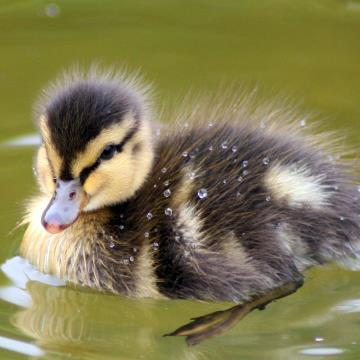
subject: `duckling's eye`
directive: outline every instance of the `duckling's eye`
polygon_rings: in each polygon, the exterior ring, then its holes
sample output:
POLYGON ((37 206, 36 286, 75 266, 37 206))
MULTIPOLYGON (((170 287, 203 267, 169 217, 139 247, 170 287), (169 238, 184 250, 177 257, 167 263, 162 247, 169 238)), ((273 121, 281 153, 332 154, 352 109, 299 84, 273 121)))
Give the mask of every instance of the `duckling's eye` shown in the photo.
POLYGON ((114 155, 116 151, 116 145, 107 145, 104 149, 99 158, 99 160, 107 160, 111 159, 114 155))

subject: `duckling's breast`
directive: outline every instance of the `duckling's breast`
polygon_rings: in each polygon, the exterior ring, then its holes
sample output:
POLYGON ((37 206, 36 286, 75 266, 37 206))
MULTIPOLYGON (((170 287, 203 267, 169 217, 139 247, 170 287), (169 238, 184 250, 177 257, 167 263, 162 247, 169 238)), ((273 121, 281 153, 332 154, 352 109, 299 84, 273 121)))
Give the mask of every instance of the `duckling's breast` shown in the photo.
POLYGON ((20 249, 21 255, 26 258, 42 272, 53 274, 64 280, 74 283, 104 291, 142 297, 162 297, 158 291, 153 274, 153 265, 149 250, 144 246, 134 248, 115 234, 110 233, 107 225, 109 221, 109 213, 105 210, 99 212, 82 215, 72 226, 57 234, 51 234, 45 231, 41 223, 41 216, 49 201, 47 196, 40 195, 32 199, 28 204, 27 215, 24 222, 28 224, 20 249))

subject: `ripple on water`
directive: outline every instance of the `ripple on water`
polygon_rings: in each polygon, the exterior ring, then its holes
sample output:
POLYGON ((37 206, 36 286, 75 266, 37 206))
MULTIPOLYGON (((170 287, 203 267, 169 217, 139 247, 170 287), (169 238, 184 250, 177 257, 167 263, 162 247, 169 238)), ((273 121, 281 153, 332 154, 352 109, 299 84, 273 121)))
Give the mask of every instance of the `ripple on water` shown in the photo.
POLYGON ((349 313, 360 312, 360 299, 351 299, 353 300, 349 300, 341 302, 341 303, 333 308, 335 311, 343 313, 349 313))
POLYGON ((323 356, 336 355, 343 354, 345 351, 343 349, 332 347, 316 347, 312 348, 308 348, 300 350, 299 353, 303 355, 314 356, 323 356))
POLYGON ((35 146, 39 146, 41 143, 41 138, 39 134, 26 134, 28 135, 19 136, 5 141, 1 143, 0 144, 1 146, 10 147, 18 147, 35 146))
POLYGON ((0 348, 1 348, 19 353, 29 356, 34 357, 42 356, 45 354, 43 350, 39 347, 33 344, 28 343, 24 341, 17 340, 1 336, 0 337, 0 348))

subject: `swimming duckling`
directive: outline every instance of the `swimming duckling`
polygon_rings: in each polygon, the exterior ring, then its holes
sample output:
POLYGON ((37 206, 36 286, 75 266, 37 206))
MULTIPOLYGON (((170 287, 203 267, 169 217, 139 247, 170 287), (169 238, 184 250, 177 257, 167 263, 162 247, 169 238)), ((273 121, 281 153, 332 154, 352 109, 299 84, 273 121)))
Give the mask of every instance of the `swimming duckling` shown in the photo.
POLYGON ((43 272, 54 274, 73 283, 112 293, 141 297, 213 300, 241 303, 224 316, 206 316, 172 334, 187 335, 189 341, 194 343, 214 334, 256 308, 262 308, 271 301, 294 292, 303 282, 303 271, 310 266, 332 261, 358 263, 360 235, 358 189, 351 174, 352 163, 344 160, 339 161, 326 150, 327 137, 307 135, 304 120, 298 122, 291 112, 275 111, 270 107, 252 109, 245 100, 241 104, 206 102, 182 114, 156 137, 152 128, 153 114, 146 90, 134 78, 93 70, 87 73, 75 72, 63 76, 45 92, 37 107, 38 126, 42 137, 42 144, 37 152, 36 167, 40 193, 29 202, 26 219, 28 226, 21 245, 21 254, 43 272))

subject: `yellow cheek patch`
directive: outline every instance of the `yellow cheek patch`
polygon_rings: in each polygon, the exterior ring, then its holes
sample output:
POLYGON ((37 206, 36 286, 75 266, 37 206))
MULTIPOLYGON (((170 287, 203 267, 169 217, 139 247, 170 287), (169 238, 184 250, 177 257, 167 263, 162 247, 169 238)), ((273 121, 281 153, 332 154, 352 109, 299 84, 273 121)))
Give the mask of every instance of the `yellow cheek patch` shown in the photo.
POLYGON ((107 174, 99 170, 95 171, 89 175, 85 182, 83 186, 85 192, 91 196, 98 192, 106 183, 108 179, 108 178, 107 174))
POLYGON ((105 129, 95 138, 88 143, 84 151, 78 155, 72 165, 72 174, 76 177, 78 177, 83 169, 92 165, 100 155, 106 145, 111 144, 117 144, 121 142, 121 141, 132 128, 135 121, 133 117, 129 116, 124 119, 119 124, 115 124, 105 129))

